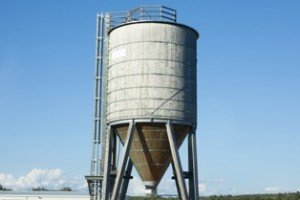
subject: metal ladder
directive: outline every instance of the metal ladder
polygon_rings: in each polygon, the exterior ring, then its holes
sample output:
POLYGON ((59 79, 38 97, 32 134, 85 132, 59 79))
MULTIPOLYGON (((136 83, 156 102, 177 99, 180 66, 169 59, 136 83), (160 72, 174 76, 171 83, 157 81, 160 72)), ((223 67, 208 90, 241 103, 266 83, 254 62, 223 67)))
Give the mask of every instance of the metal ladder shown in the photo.
POLYGON ((99 15, 97 15, 96 30, 96 44, 95 67, 95 75, 94 98, 94 118, 93 139, 92 156, 91 160, 90 175, 85 177, 88 183, 91 200, 100 200, 101 196, 101 191, 103 176, 102 172, 103 172, 101 161, 101 148, 100 148, 102 136, 103 131, 106 131, 104 114, 104 96, 105 92, 103 86, 105 83, 104 71, 105 69, 105 35, 106 35, 105 30, 105 17, 102 13, 99 15))

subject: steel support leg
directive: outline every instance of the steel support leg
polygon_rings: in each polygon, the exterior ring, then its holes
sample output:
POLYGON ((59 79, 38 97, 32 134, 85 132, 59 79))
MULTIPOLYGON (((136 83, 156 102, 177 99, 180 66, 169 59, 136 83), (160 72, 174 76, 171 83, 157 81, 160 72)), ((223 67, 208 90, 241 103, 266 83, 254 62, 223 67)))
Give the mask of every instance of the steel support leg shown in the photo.
POLYGON ((111 146, 112 150, 111 154, 112 154, 111 162, 112 166, 112 170, 114 170, 118 167, 116 166, 117 164, 117 141, 118 137, 117 139, 117 134, 115 130, 113 132, 112 130, 111 146))
POLYGON ((110 182, 111 164, 111 145, 112 129, 110 125, 107 130, 106 136, 107 134, 106 141, 105 155, 104 166, 104 177, 102 189, 102 200, 108 200, 109 198, 110 188, 111 184, 110 182))
POLYGON ((123 154, 121 158, 121 165, 119 170, 118 170, 115 182, 112 193, 111 200, 118 200, 119 198, 120 187, 122 182, 123 177, 125 170, 125 169, 129 155, 130 150, 133 138, 134 129, 135 127, 133 119, 132 121, 129 125, 129 126, 126 139, 124 146, 123 154))
POLYGON ((133 164, 130 158, 128 160, 127 168, 124 176, 125 176, 123 181, 121 189, 120 200, 124 200, 125 199, 128 187, 129 181, 132 177, 131 178, 132 167, 133 169, 133 164))
POLYGON ((190 196, 190 199, 193 200, 198 200, 199 196, 198 185, 198 175, 197 156, 197 152, 196 137, 195 130, 193 130, 189 135, 189 153, 191 153, 191 155, 189 155, 189 165, 192 167, 188 167, 191 169, 190 173, 192 173, 192 176, 190 180, 191 181, 190 186, 191 188, 188 190, 193 191, 190 196))
POLYGON ((176 176, 175 167, 173 161, 171 162, 173 171, 174 179, 176 184, 176 188, 178 193, 179 198, 181 195, 181 193, 180 193, 178 181, 176 176))
POLYGON ((192 146, 191 137, 191 133, 189 133, 188 136, 188 160, 189 176, 189 198, 190 200, 194 200, 194 182, 193 171, 194 173, 193 166, 192 146))
POLYGON ((181 161, 179 156, 178 147, 177 143, 175 139, 172 124, 169 120, 166 125, 167 132, 168 138, 170 144, 171 154, 172 152, 172 157, 175 169, 176 177, 177 179, 180 192, 180 199, 184 200, 188 200, 188 198, 186 186, 185 181, 183 175, 181 161))

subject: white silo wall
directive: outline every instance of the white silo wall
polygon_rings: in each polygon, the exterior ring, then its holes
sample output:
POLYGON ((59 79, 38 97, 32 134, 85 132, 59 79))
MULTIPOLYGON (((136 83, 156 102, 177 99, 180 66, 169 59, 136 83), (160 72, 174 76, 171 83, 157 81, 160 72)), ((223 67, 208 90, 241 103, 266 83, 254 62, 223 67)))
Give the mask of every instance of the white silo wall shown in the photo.
POLYGON ((173 23, 155 22, 137 22, 123 25, 112 30, 109 35, 109 59, 107 71, 106 115, 108 123, 113 121, 129 119, 148 119, 152 118, 159 119, 170 119, 193 123, 196 124, 196 42, 199 34, 194 30, 186 26, 173 23))

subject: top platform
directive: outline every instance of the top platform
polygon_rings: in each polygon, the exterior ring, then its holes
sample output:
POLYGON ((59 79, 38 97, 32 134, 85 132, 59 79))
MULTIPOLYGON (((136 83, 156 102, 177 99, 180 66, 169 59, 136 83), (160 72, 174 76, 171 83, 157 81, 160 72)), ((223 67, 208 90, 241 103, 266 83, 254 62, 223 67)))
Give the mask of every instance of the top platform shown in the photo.
MULTIPOLYGON (((144 5, 124 12, 115 12, 105 13, 106 22, 108 23, 106 27, 109 29, 109 30, 121 25, 132 22, 145 21, 152 21, 167 22, 171 22, 176 23, 177 21, 177 13, 175 9, 169 8, 165 6, 158 5, 152 6, 148 6, 144 5)), ((103 14, 99 14, 102 15, 103 17, 103 14)))

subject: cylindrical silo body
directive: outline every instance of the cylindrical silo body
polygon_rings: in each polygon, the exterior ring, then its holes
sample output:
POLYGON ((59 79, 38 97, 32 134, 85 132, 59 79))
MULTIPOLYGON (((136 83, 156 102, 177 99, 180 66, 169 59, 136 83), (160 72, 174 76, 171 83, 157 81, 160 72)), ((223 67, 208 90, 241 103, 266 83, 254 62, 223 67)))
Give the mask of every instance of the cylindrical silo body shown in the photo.
POLYGON ((107 68, 106 115, 107 124, 112 124, 120 136, 121 140, 125 141, 128 125, 125 121, 134 119, 137 122, 132 145, 130 152, 130 157, 140 176, 147 188, 156 188, 172 159, 165 126, 164 120, 172 120, 175 137, 179 146, 187 134, 196 124, 196 44, 198 37, 198 33, 193 29, 184 25, 174 23, 151 21, 139 21, 124 24, 111 30, 109 34, 109 59, 107 68))

